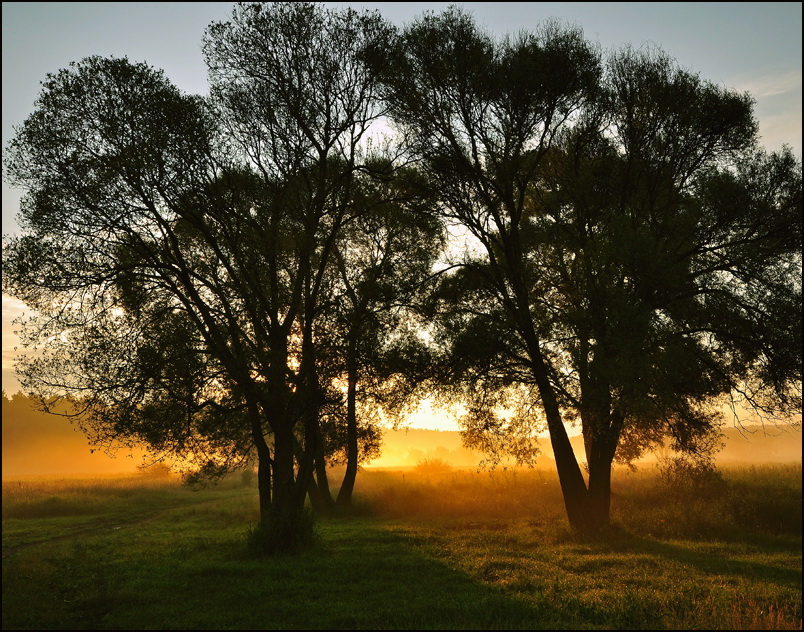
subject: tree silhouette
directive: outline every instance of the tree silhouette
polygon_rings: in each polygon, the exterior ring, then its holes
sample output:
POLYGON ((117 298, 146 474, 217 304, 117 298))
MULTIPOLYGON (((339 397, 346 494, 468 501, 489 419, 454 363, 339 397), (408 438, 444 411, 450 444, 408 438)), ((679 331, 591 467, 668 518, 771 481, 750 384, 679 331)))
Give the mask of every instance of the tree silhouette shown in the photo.
POLYGON ((442 283, 441 339, 446 351, 443 383, 467 404, 467 438, 474 446, 508 450, 525 460, 540 419, 549 431, 570 523, 580 531, 596 531, 609 523, 611 463, 617 454, 626 461, 669 433, 678 449, 701 453, 711 449, 717 437, 716 405, 740 391, 759 410, 787 413, 800 407, 799 282, 801 219, 800 166, 788 152, 770 156, 754 154, 755 131, 750 98, 713 85, 675 66, 666 55, 625 51, 613 55, 606 68, 578 31, 547 23, 540 31, 495 41, 480 31, 469 16, 454 7, 440 15, 428 14, 406 28, 384 80, 392 114, 430 178, 444 219, 460 223, 475 241, 458 261, 462 268, 442 283), (565 424, 581 423, 589 475, 586 481, 569 442, 565 424))
MULTIPOLYGON (((388 28, 377 14, 329 11, 311 3, 236 6, 231 21, 210 26, 203 45, 212 81, 212 96, 235 152, 266 180, 286 183, 283 213, 293 212, 298 219, 303 248, 291 261, 297 263, 290 300, 276 301, 260 310, 269 321, 267 347, 272 353, 270 374, 265 376, 271 396, 260 404, 273 434, 274 509, 291 508, 274 522, 289 525, 293 533, 310 484, 315 456, 321 452, 318 418, 321 403, 314 331, 321 290, 335 239, 350 215, 349 201, 362 138, 371 122, 380 114, 375 92, 374 70, 366 62, 387 39, 388 28), (303 454, 294 473, 294 428, 298 421, 303 427, 303 454), (296 360, 298 367, 292 380, 287 381, 289 345, 297 344, 296 360)), ((280 285, 286 263, 277 259, 270 268, 272 291, 280 285)))
POLYGON ((321 286, 336 237, 351 213, 348 203, 362 135, 376 114, 373 73, 362 59, 385 38, 386 27, 377 15, 329 11, 315 4, 289 4, 236 6, 231 21, 210 26, 204 45, 213 84, 210 102, 180 94, 158 71, 122 60, 90 58, 47 79, 33 115, 20 128, 8 151, 8 175, 29 190, 20 215, 25 233, 8 244, 3 286, 42 314, 29 328, 29 344, 42 344, 46 353, 23 368, 25 387, 45 395, 67 391, 87 394, 82 418, 94 432, 128 435, 195 460, 211 473, 222 470, 251 448, 257 451, 261 515, 266 549, 291 549, 303 540, 303 507, 317 447, 319 398, 313 327, 321 286), (296 429, 301 428, 303 452, 295 459, 296 429))
POLYGON ((410 169, 390 171, 391 163, 386 161, 384 168, 378 164, 377 173, 386 172, 384 177, 368 180, 356 190, 356 203, 362 210, 341 234, 335 245, 330 293, 332 300, 327 316, 328 326, 321 339, 327 341, 332 365, 345 385, 345 410, 341 409, 346 429, 345 455, 346 471, 337 499, 340 506, 350 505, 358 463, 358 408, 366 422, 382 410, 387 417, 397 418, 405 403, 412 401, 414 392, 427 376, 428 351, 416 331, 425 326, 414 303, 422 300, 424 286, 432 276, 433 266, 444 245, 444 234, 441 222, 433 215, 430 200, 421 194, 416 172, 410 169))
POLYGON ((210 477, 257 453, 262 545, 266 550, 295 549, 308 535, 304 497, 331 504, 325 465, 340 453, 348 466, 339 501, 348 505, 362 445, 375 445, 364 409, 397 411, 426 378, 467 406, 466 435, 469 444, 529 460, 540 422, 548 428, 570 524, 591 533, 609 524, 611 462, 631 459, 669 434, 677 450, 706 455, 718 441, 717 406, 738 401, 766 416, 801 411, 801 165, 788 149, 770 155, 757 150, 751 99, 702 80, 659 52, 619 51, 604 61, 578 30, 553 23, 497 42, 458 9, 423 16, 398 34, 377 14, 330 10, 316 3, 237 4, 229 21, 211 24, 202 45, 210 72, 211 97, 184 96, 159 72, 145 65, 93 56, 46 78, 35 111, 18 130, 5 155, 6 176, 27 190, 20 217, 23 233, 4 244, 3 289, 39 312, 26 326, 24 344, 39 351, 19 364, 24 387, 48 402, 58 394, 72 397, 80 423, 98 440, 125 439, 180 458, 210 477), (399 127, 407 165, 364 150, 369 125, 387 113, 399 127), (466 246, 440 274, 437 293, 422 298, 447 230, 463 231, 466 246), (583 431, 588 478, 572 450, 566 426, 577 422, 583 431), (425 350, 423 328, 436 343, 425 350))

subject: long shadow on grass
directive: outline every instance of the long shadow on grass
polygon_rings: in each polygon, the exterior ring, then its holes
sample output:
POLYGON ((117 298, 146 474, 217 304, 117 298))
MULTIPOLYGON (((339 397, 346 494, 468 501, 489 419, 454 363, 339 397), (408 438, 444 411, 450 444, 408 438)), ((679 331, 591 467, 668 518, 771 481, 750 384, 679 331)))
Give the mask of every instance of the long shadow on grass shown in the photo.
POLYGON ((150 521, 131 529, 93 535, 74 543, 54 542, 39 550, 37 559, 28 550, 4 563, 3 629, 553 629, 569 626, 569 617, 560 611, 560 605, 535 607, 481 583, 421 553, 402 536, 382 529, 371 519, 321 521, 319 525, 321 540, 317 547, 298 555, 248 559, 242 531, 222 538, 191 523, 150 521), (47 593, 53 608, 41 609, 41 595, 47 593))
MULTIPOLYGON (((82 535, 75 542, 55 541, 5 560, 3 572, 3 629, 555 629, 575 627, 577 617, 561 603, 529 603, 482 583, 419 550, 410 538, 384 529, 373 519, 328 520, 319 522, 321 541, 316 548, 299 555, 253 559, 247 558, 243 528, 222 530, 229 519, 209 513, 186 515, 178 513, 111 532, 82 535), (42 608, 42 594, 48 594, 48 608, 42 608)), ((660 556, 708 573, 757 577, 760 581, 795 587, 800 586, 800 571, 757 562, 747 562, 724 555, 626 534, 604 543, 604 548, 660 556)))
MULTIPOLYGON (((627 538, 617 540, 613 548, 662 557, 683 565, 691 566, 701 572, 716 575, 732 575, 791 588, 800 588, 802 579, 801 570, 788 568, 768 563, 736 559, 739 555, 747 553, 737 542, 734 555, 725 555, 702 543, 698 543, 706 550, 700 550, 664 541, 660 541, 629 534, 627 538)), ((774 546, 753 546, 751 555, 762 549, 767 550, 790 549, 789 545, 783 546, 776 542, 774 546)))
MULTIPOLYGON (((564 604, 539 599, 537 604, 506 593, 438 561, 438 538, 422 550, 411 537, 386 530, 374 518, 321 520, 319 546, 300 555, 255 559, 247 558, 241 505, 223 498, 221 507, 205 502, 156 512, 152 520, 127 524, 124 528, 77 533, 68 538, 55 538, 3 561, 3 629, 553 629, 574 627, 579 617, 564 604), (42 595, 47 595, 48 608, 42 608, 42 595)), ((762 582, 799 589, 801 571, 761 561, 738 559, 757 551, 788 552, 796 546, 791 539, 734 542, 734 557, 719 544, 666 542, 623 533, 592 548, 627 551, 665 559, 712 574, 755 578, 762 582)))
POLYGON ((278 558, 248 565, 270 595, 270 603, 260 616, 280 627, 340 629, 545 629, 555 627, 556 613, 537 609, 520 600, 503 594, 440 562, 422 554, 402 536, 377 527, 371 520, 332 520, 321 525, 322 541, 318 549, 294 558, 278 558), (301 598, 303 609, 297 609, 301 598))

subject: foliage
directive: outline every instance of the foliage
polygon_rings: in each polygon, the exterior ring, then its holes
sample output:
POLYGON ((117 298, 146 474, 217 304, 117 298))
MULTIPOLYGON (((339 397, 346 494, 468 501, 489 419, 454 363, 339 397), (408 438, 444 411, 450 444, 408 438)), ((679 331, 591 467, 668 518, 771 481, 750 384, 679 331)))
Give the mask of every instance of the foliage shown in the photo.
POLYGON ((189 279, 190 271, 201 264, 203 243, 194 239, 189 229, 194 211, 181 204, 195 188, 207 186, 215 177, 206 166, 213 140, 208 115, 199 99, 183 96, 159 73, 139 63, 93 57, 47 78, 37 108, 10 145, 7 171, 14 180, 29 187, 19 218, 26 233, 6 244, 5 291, 14 294, 38 312, 25 329, 26 343, 45 352, 22 362, 23 384, 47 402, 64 393, 82 395, 77 408, 95 443, 105 444, 114 438, 149 444, 156 450, 206 461, 209 453, 226 456, 243 439, 213 428, 232 424, 237 411, 220 391, 211 388, 222 376, 222 365, 211 356, 202 354, 204 332, 195 329, 196 321, 225 290, 196 269, 196 284, 189 279), (204 431, 214 401, 218 424, 204 431), (188 441, 187 422, 194 431, 195 441, 188 441), (188 242, 187 253, 178 245, 183 238, 188 242))
POLYGON ((447 474, 453 471, 452 467, 446 460, 436 457, 426 457, 418 461, 414 469, 416 473, 428 475, 429 474, 436 474, 438 475, 447 474))
POLYGON ((397 45, 395 63, 382 77, 392 114, 427 176, 444 222, 456 222, 473 240, 453 261, 456 269, 442 281, 437 338, 443 351, 441 385, 446 397, 465 402, 467 442, 491 451, 494 461, 507 452, 526 462, 536 433, 548 427, 571 522, 580 530, 593 531, 609 523, 611 466, 614 461, 629 462, 669 435, 676 451, 696 455, 710 454, 719 444, 720 407, 737 400, 764 416, 788 418, 800 411, 801 361, 800 351, 801 165, 787 148, 771 155, 757 150, 751 98, 715 85, 686 70, 660 51, 623 49, 603 60, 577 30, 549 23, 537 31, 495 41, 464 12, 453 7, 440 15, 426 14, 406 27, 397 45), (567 437, 568 424, 581 424, 589 478, 585 480, 567 437))
POLYGON ((219 477, 257 455, 264 520, 283 512, 288 522, 300 517, 314 459, 320 450, 317 320, 335 241, 343 227, 360 213, 353 201, 354 179, 363 159, 359 145, 370 123, 380 114, 372 68, 365 61, 387 37, 388 28, 377 14, 327 10, 311 2, 236 6, 230 21, 210 25, 203 45, 212 87, 210 99, 182 95, 159 71, 121 59, 88 58, 46 79, 34 113, 18 130, 7 151, 6 172, 11 181, 28 189, 19 219, 25 233, 5 244, 4 289, 39 312, 26 326, 25 343, 41 352, 21 362, 22 384, 49 402, 53 396, 80 394, 75 415, 95 443, 109 444, 115 439, 147 444, 159 457, 170 456, 191 467, 190 478, 219 477))
POLYGON ((722 474, 711 460, 705 458, 701 459, 693 459, 681 456, 669 459, 659 466, 659 482, 665 489, 668 495, 674 495, 682 498, 715 497, 723 494, 726 484, 722 474))
POLYGON ((173 473, 171 466, 161 462, 157 462, 147 465, 139 466, 140 473, 145 477, 155 479, 169 479, 173 473))

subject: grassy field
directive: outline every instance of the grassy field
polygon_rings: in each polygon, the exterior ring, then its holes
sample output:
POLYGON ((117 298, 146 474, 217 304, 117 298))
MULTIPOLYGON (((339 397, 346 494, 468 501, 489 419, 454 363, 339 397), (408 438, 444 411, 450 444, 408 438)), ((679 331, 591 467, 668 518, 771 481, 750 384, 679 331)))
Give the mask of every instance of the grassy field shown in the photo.
POLYGON ((649 470, 616 472, 612 531, 594 540, 578 538, 568 530, 554 473, 539 470, 486 473, 455 470, 432 463, 423 468, 394 472, 365 470, 358 478, 356 516, 317 520, 317 547, 299 555, 254 559, 247 554, 245 532, 257 519, 256 489, 236 476, 213 488, 193 491, 173 480, 139 477, 58 480, 32 479, 3 482, 3 629, 12 629, 614 629, 802 629, 801 465, 730 469, 704 480, 649 470))

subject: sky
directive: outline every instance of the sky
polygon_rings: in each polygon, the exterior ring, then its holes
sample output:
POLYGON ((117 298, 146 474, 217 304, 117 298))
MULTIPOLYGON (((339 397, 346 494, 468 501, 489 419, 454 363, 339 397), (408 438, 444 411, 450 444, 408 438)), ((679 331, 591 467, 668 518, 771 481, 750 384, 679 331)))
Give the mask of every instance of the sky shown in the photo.
MULTIPOLYGON (((623 3, 470 2, 461 4, 490 32, 497 35, 533 28, 546 19, 555 18, 582 28, 586 37, 606 51, 626 46, 658 46, 677 60, 680 65, 726 88, 750 92, 756 100, 755 110, 762 143, 770 151, 788 143, 801 158, 802 136, 802 4, 765 2, 623 3)), ((157 3, 97 2, 2 2, 2 144, 5 149, 15 130, 31 112, 45 76, 89 55, 126 57, 164 70, 169 79, 186 93, 207 94, 206 70, 201 51, 201 39, 208 23, 228 19, 233 2, 161 2, 157 3)), ((14 347, 18 344, 11 322, 25 310, 15 299, 2 295, 2 387, 9 393, 19 388, 13 373, 14 347)), ((451 3, 381 2, 369 3, 327 2, 325 6, 376 9, 400 27, 425 11, 441 11, 451 3)), ((2 231, 5 236, 19 231, 15 221, 21 193, 2 182, 2 231)), ((431 411, 414 420, 414 425, 453 428, 446 419, 431 411)))

